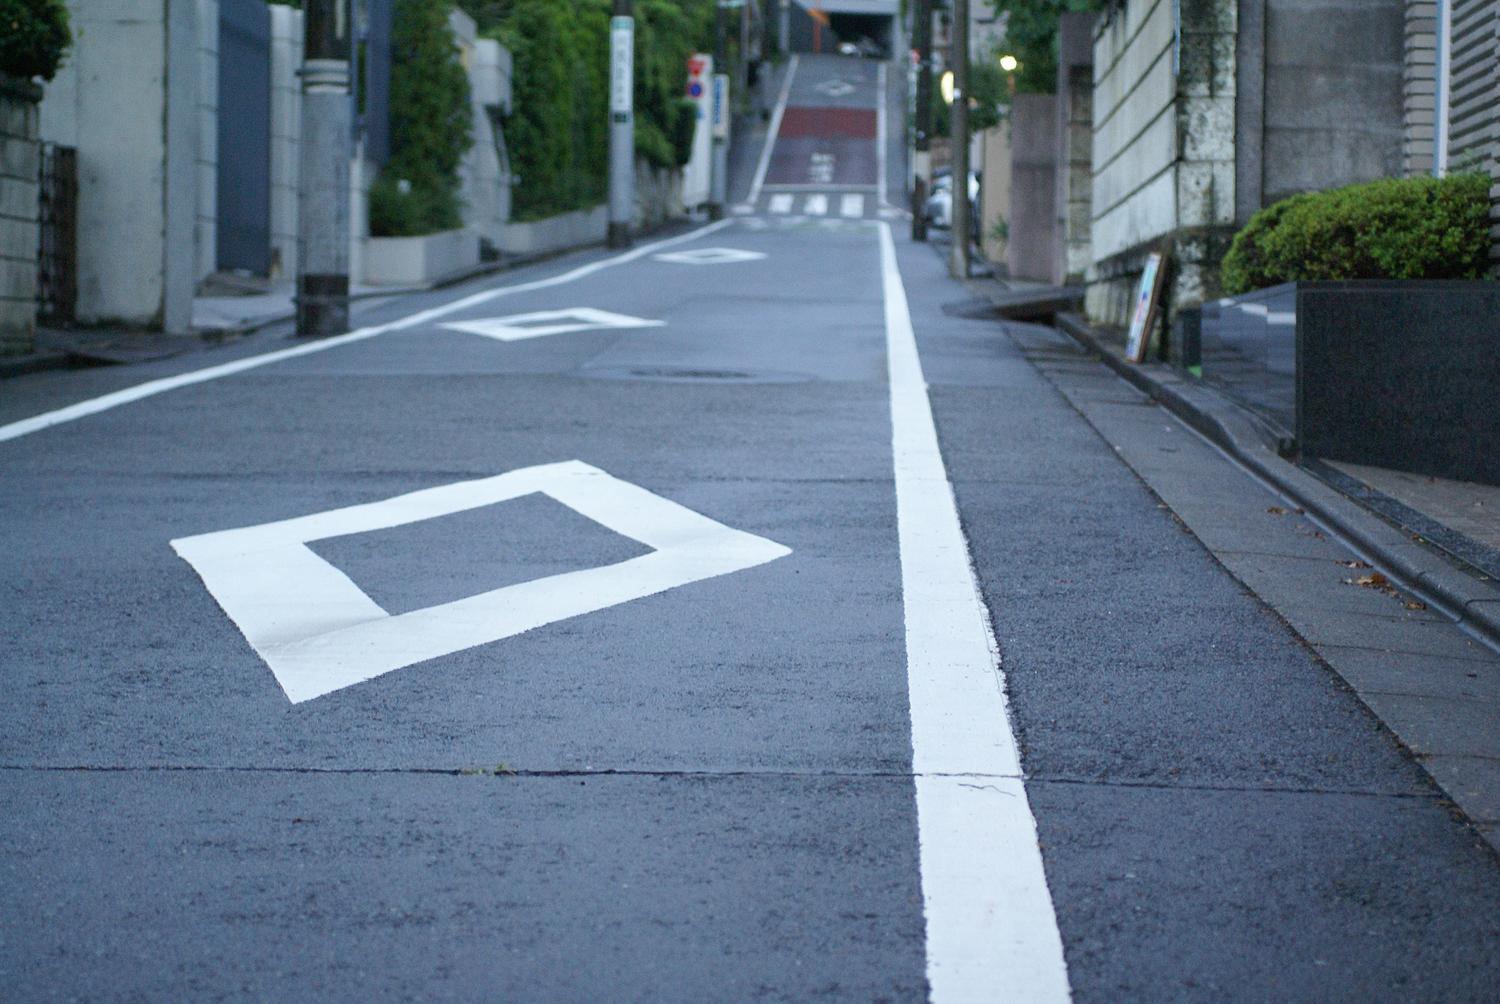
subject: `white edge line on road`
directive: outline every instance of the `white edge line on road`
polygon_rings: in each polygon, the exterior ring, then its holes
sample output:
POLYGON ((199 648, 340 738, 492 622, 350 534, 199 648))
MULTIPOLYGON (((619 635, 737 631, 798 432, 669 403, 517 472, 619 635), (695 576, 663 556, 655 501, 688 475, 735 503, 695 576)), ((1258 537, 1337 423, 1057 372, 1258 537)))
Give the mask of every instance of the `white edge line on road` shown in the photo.
POLYGON ((880 62, 878 69, 877 140, 878 201, 877 207, 887 206, 887 106, 888 102, 887 91, 887 63, 880 62))
POLYGON ((1003 678, 985 604, 978 588, 941 452, 889 222, 879 225, 887 339, 893 451, 917 813, 920 876, 923 894, 930 999, 938 1004, 1003 1001, 1067 1002, 1070 994, 1063 949, 1008 714, 1003 678))
POLYGON ((799 63, 799 56, 794 54, 789 62, 786 77, 784 81, 768 127, 766 139, 751 185, 748 200, 752 206, 757 204, 768 168, 788 100, 793 79, 799 63))
POLYGON ((668 247, 702 237, 732 224, 734 220, 723 220, 696 229, 688 233, 643 245, 624 253, 580 266, 555 276, 514 285, 489 289, 388 322, 211 367, 150 381, 25 419, 0 426, 0 443, 186 386, 210 381, 285 360, 312 354, 371 338, 392 331, 412 327, 502 297, 572 282, 613 266, 626 263, 668 247))

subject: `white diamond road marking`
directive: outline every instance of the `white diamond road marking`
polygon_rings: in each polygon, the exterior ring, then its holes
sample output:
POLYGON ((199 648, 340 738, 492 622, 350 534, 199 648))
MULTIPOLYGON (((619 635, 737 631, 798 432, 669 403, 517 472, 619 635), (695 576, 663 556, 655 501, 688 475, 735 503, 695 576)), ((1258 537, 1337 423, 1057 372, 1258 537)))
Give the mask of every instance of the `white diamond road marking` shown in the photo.
POLYGON ((768 207, 770 212, 778 214, 786 214, 790 213, 793 207, 793 195, 788 193, 778 193, 772 195, 769 200, 768 207))
POLYGON ((764 259, 766 255, 760 252, 729 248, 705 248, 688 251, 663 253, 653 256, 655 260, 668 263, 699 265, 718 264, 750 261, 764 259))
POLYGON ((441 325, 447 329, 475 334, 504 341, 513 341, 588 330, 625 329, 662 326, 664 321, 650 320, 587 307, 576 307, 566 309, 542 311, 479 320, 451 322, 441 325))
POLYGON ((435 487, 375 502, 249 527, 177 539, 170 546, 197 571, 207 588, 270 669, 292 703, 303 702, 411 665, 523 633, 538 627, 706 579, 758 566, 792 552, 774 541, 729 527, 582 462, 575 460, 514 470, 497 476, 435 487), (654 549, 652 553, 609 565, 545 577, 391 616, 337 568, 308 548, 307 543, 333 537, 383 530, 490 505, 540 492, 610 529, 654 549))
POLYGON ((854 92, 856 88, 848 82, 841 79, 834 79, 818 84, 815 89, 834 97, 847 95, 854 92))
POLYGON ((846 193, 841 198, 840 212, 842 216, 849 218, 862 218, 864 214, 864 196, 856 193, 846 193))

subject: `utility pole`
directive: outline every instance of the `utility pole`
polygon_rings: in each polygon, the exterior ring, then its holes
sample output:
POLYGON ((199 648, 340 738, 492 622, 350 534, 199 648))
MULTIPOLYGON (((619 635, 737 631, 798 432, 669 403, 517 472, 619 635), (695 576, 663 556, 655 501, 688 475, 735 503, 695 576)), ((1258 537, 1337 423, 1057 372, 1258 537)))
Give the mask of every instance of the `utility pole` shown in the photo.
POLYGON ((347 0, 305 0, 304 59, 301 75, 301 110, 298 273, 296 291, 296 324, 298 336, 324 336, 346 332, 349 327, 349 178, 352 138, 352 107, 350 97, 350 13, 347 0))
POLYGON ((952 40, 950 59, 954 76, 953 100, 951 108, 952 167, 951 212, 953 243, 950 270, 957 279, 967 279, 969 270, 971 217, 969 202, 969 140, 968 117, 969 89, 969 0, 954 0, 952 40))
POLYGON ((784 58, 790 54, 790 0, 779 0, 778 9, 778 51, 784 58))
POLYGON ((931 0, 914 0, 914 38, 918 59, 914 130, 914 152, 915 176, 912 195, 912 240, 925 242, 928 230, 925 207, 929 192, 931 176, 930 136, 932 128, 932 17, 931 0))
POLYGON ((623 248, 630 246, 634 203, 633 43, 632 0, 613 0, 613 14, 610 25, 610 114, 608 247, 623 248))
POLYGON ((726 6, 725 0, 715 0, 715 28, 713 62, 713 76, 710 82, 710 100, 712 143, 712 155, 708 215, 711 220, 723 219, 727 187, 727 134, 726 123, 728 111, 724 106, 727 101, 726 6))

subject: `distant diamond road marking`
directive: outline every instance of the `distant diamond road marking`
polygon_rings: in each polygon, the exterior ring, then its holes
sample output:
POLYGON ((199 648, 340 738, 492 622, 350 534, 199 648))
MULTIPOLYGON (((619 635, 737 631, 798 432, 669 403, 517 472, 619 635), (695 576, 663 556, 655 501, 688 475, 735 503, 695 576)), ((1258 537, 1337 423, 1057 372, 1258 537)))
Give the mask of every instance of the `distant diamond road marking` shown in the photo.
POLYGON ((678 252, 669 252, 653 256, 655 261, 680 264, 699 265, 720 264, 753 261, 766 258, 766 253, 739 249, 717 247, 678 252))
POLYGON ((513 341, 590 330, 625 329, 661 326, 665 322, 640 318, 587 307, 540 311, 502 317, 445 323, 442 328, 476 334, 504 341, 513 341))
POLYGON ((833 79, 815 85, 815 89, 831 97, 840 97, 853 93, 857 88, 843 79, 833 79))
POLYGON ((445 485, 383 500, 265 524, 172 540, 170 546, 196 570, 207 588, 270 669, 292 703, 309 700, 408 666, 509 637, 544 625, 769 562, 792 552, 771 540, 731 528, 578 460, 520 469, 488 478, 445 485), (618 563, 544 577, 397 615, 388 614, 340 570, 312 551, 306 544, 332 537, 374 532, 499 503, 540 492, 615 532, 653 548, 652 553, 618 563))

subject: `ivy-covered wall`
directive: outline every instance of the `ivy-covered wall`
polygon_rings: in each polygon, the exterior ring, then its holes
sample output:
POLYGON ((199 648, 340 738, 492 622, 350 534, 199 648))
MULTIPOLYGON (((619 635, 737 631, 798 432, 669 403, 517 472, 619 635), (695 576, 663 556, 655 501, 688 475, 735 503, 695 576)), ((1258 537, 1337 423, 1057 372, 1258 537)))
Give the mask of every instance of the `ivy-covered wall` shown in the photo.
MULTIPOLYGON (((523 222, 596 205, 606 199, 608 159, 608 39, 610 8, 606 0, 461 0, 460 4, 479 24, 482 32, 501 41, 514 55, 514 112, 503 125, 515 183, 512 218, 523 222)), ((694 114, 683 96, 688 55, 711 46, 714 0, 639 0, 635 5, 635 82, 636 148, 638 156, 656 167, 678 167, 688 159, 694 114)))

